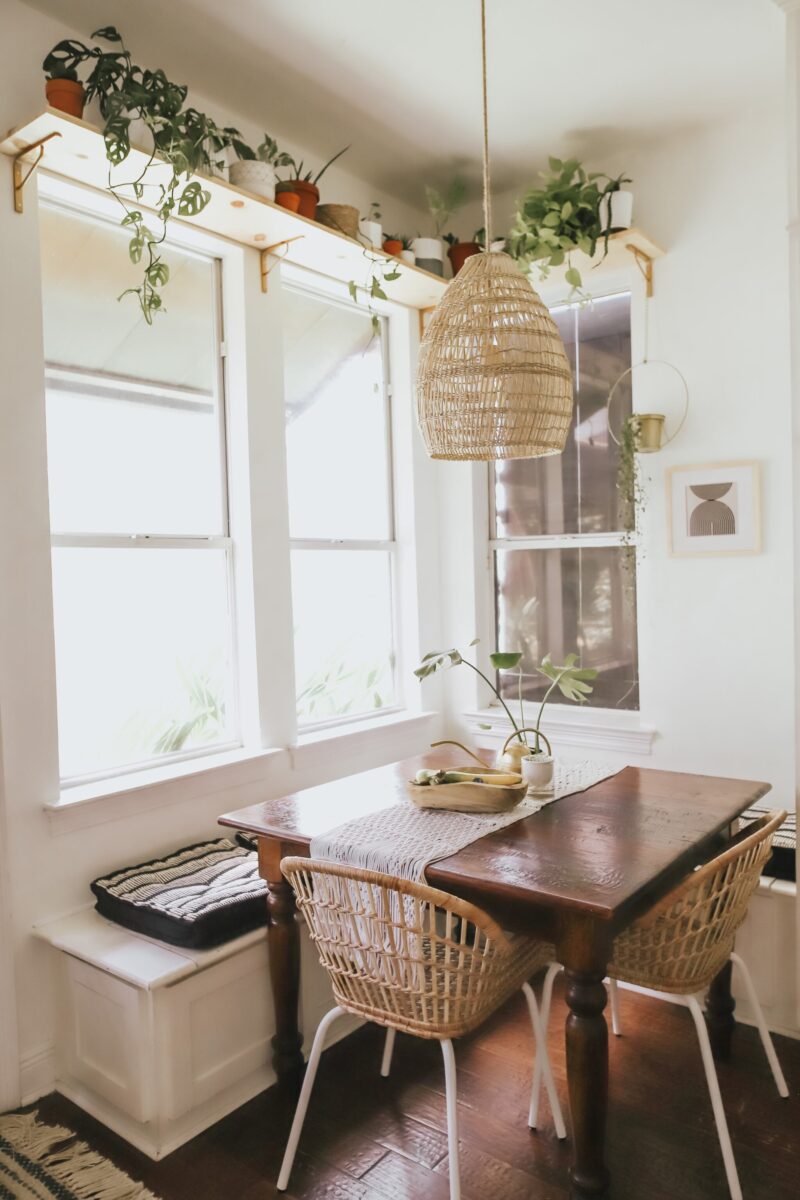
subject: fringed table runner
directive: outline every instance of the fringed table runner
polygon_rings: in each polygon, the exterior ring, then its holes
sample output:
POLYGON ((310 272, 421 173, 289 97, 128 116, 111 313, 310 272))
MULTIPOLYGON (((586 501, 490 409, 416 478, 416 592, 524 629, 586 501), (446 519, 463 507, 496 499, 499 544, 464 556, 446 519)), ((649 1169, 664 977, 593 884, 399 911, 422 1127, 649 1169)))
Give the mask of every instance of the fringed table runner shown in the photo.
POLYGON ((478 839, 535 813, 545 806, 568 795, 583 791, 597 783, 618 773, 621 768, 589 760, 566 764, 556 763, 553 795, 544 798, 528 796, 511 811, 499 814, 470 814, 451 811, 419 809, 410 800, 352 820, 315 837, 311 841, 311 857, 376 871, 416 882, 425 882, 425 870, 430 863, 452 855, 478 839))

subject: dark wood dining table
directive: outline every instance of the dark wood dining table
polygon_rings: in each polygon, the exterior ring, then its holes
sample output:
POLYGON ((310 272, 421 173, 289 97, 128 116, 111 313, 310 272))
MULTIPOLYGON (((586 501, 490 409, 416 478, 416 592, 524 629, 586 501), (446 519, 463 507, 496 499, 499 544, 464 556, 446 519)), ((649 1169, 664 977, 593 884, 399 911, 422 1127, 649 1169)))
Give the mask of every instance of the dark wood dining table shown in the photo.
MULTIPOLYGON (((427 868, 427 882, 479 905, 507 928, 551 941, 565 970, 568 1013, 566 1025, 567 1072, 573 1134, 572 1193, 577 1199, 607 1195, 610 1177, 605 1160, 605 1134, 608 1098, 608 1044, 605 978, 615 935, 646 911, 692 869, 724 843, 737 816, 770 790, 767 783, 629 767, 583 791, 567 796, 518 821, 485 836, 427 868)), ((397 803, 408 803, 406 781, 433 758, 425 755, 262 802, 220 817, 220 824, 249 832, 257 839, 260 872, 268 884, 270 971, 276 1022, 272 1059, 279 1083, 292 1084, 302 1071, 302 1035, 298 1027, 300 952, 293 891, 280 874, 284 855, 309 855, 311 839, 331 828, 397 803)), ((707 1015, 715 1051, 722 1058, 728 1053, 734 1023, 729 968, 716 978, 707 998, 707 1015)))

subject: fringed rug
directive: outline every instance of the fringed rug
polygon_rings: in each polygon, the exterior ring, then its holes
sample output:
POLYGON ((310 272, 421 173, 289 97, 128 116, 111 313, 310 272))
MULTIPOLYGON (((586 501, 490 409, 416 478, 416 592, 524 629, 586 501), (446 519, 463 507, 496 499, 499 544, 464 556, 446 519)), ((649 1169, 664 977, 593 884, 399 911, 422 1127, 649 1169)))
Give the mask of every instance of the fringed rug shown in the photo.
POLYGON ((143 1184, 134 1181, 64 1127, 46 1125, 39 1122, 35 1113, 0 1115, 0 1199, 5 1200, 127 1200, 158 1200, 143 1184))

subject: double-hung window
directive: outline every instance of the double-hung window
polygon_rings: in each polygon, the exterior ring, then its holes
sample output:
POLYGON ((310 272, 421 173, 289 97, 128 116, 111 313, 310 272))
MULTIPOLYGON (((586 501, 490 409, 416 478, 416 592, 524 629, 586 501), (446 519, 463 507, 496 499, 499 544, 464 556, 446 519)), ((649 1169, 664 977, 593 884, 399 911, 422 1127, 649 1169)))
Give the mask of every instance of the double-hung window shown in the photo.
POLYGON ((47 436, 60 765, 62 778, 70 783, 238 744, 234 681, 230 543, 227 510, 225 424, 220 327, 220 261, 173 246, 165 251, 171 274, 166 314, 148 328, 131 298, 115 303, 124 286, 138 283, 138 268, 130 265, 130 281, 123 274, 127 237, 113 224, 61 207, 41 205, 47 436))
POLYGON ((283 313, 287 451, 297 718, 301 730, 381 713, 398 706, 395 624, 395 543, 391 440, 391 410, 385 318, 380 318, 381 331, 375 335, 369 315, 362 307, 297 287, 285 287, 283 313))
MULTIPOLYGON (((597 707, 636 710, 639 706, 634 555, 628 544, 618 487, 618 448, 610 432, 606 404, 612 384, 631 363, 630 294, 620 294, 595 300, 588 306, 563 306, 552 310, 570 360, 574 379, 574 415, 564 454, 547 458, 501 462, 490 470, 490 545, 492 553, 497 646, 502 650, 522 650, 523 694, 528 701, 540 700, 548 682, 534 670, 546 653, 559 663, 571 652, 578 652, 582 665, 600 670, 588 703, 597 707)), ((630 386, 617 388, 612 417, 616 430, 631 410, 630 386)), ((499 678, 510 695, 516 695, 517 682, 508 672, 499 678)))

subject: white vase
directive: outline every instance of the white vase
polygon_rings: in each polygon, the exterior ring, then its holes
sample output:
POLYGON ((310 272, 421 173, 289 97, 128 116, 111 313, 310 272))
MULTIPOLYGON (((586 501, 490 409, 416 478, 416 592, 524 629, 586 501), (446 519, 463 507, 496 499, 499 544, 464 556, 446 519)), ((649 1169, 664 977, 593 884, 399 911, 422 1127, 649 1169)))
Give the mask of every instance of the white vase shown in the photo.
POLYGON ((521 770, 523 778, 529 785, 528 790, 531 795, 548 795, 553 793, 554 787, 554 769, 555 761, 553 756, 541 753, 537 755, 527 755, 521 759, 521 770))
POLYGON ((412 243, 412 249, 415 255, 416 265, 440 276, 444 275, 444 251, 443 242, 437 238, 429 238, 417 237, 412 243))
POLYGON ((403 249, 400 254, 400 259, 405 262, 414 265, 416 261, 416 257, 413 250, 403 249))
POLYGON ((382 226, 380 222, 362 218, 359 221, 359 232, 363 240, 371 247, 378 250, 382 249, 383 237, 382 226))
POLYGON ((610 194, 603 202, 601 216, 601 223, 603 230, 610 229, 610 231, 631 228, 634 196, 631 191, 620 190, 610 194))
POLYGON ((256 160, 242 159, 232 163, 229 169, 230 182, 236 186, 261 197, 274 201, 277 178, 275 169, 272 164, 256 160))

